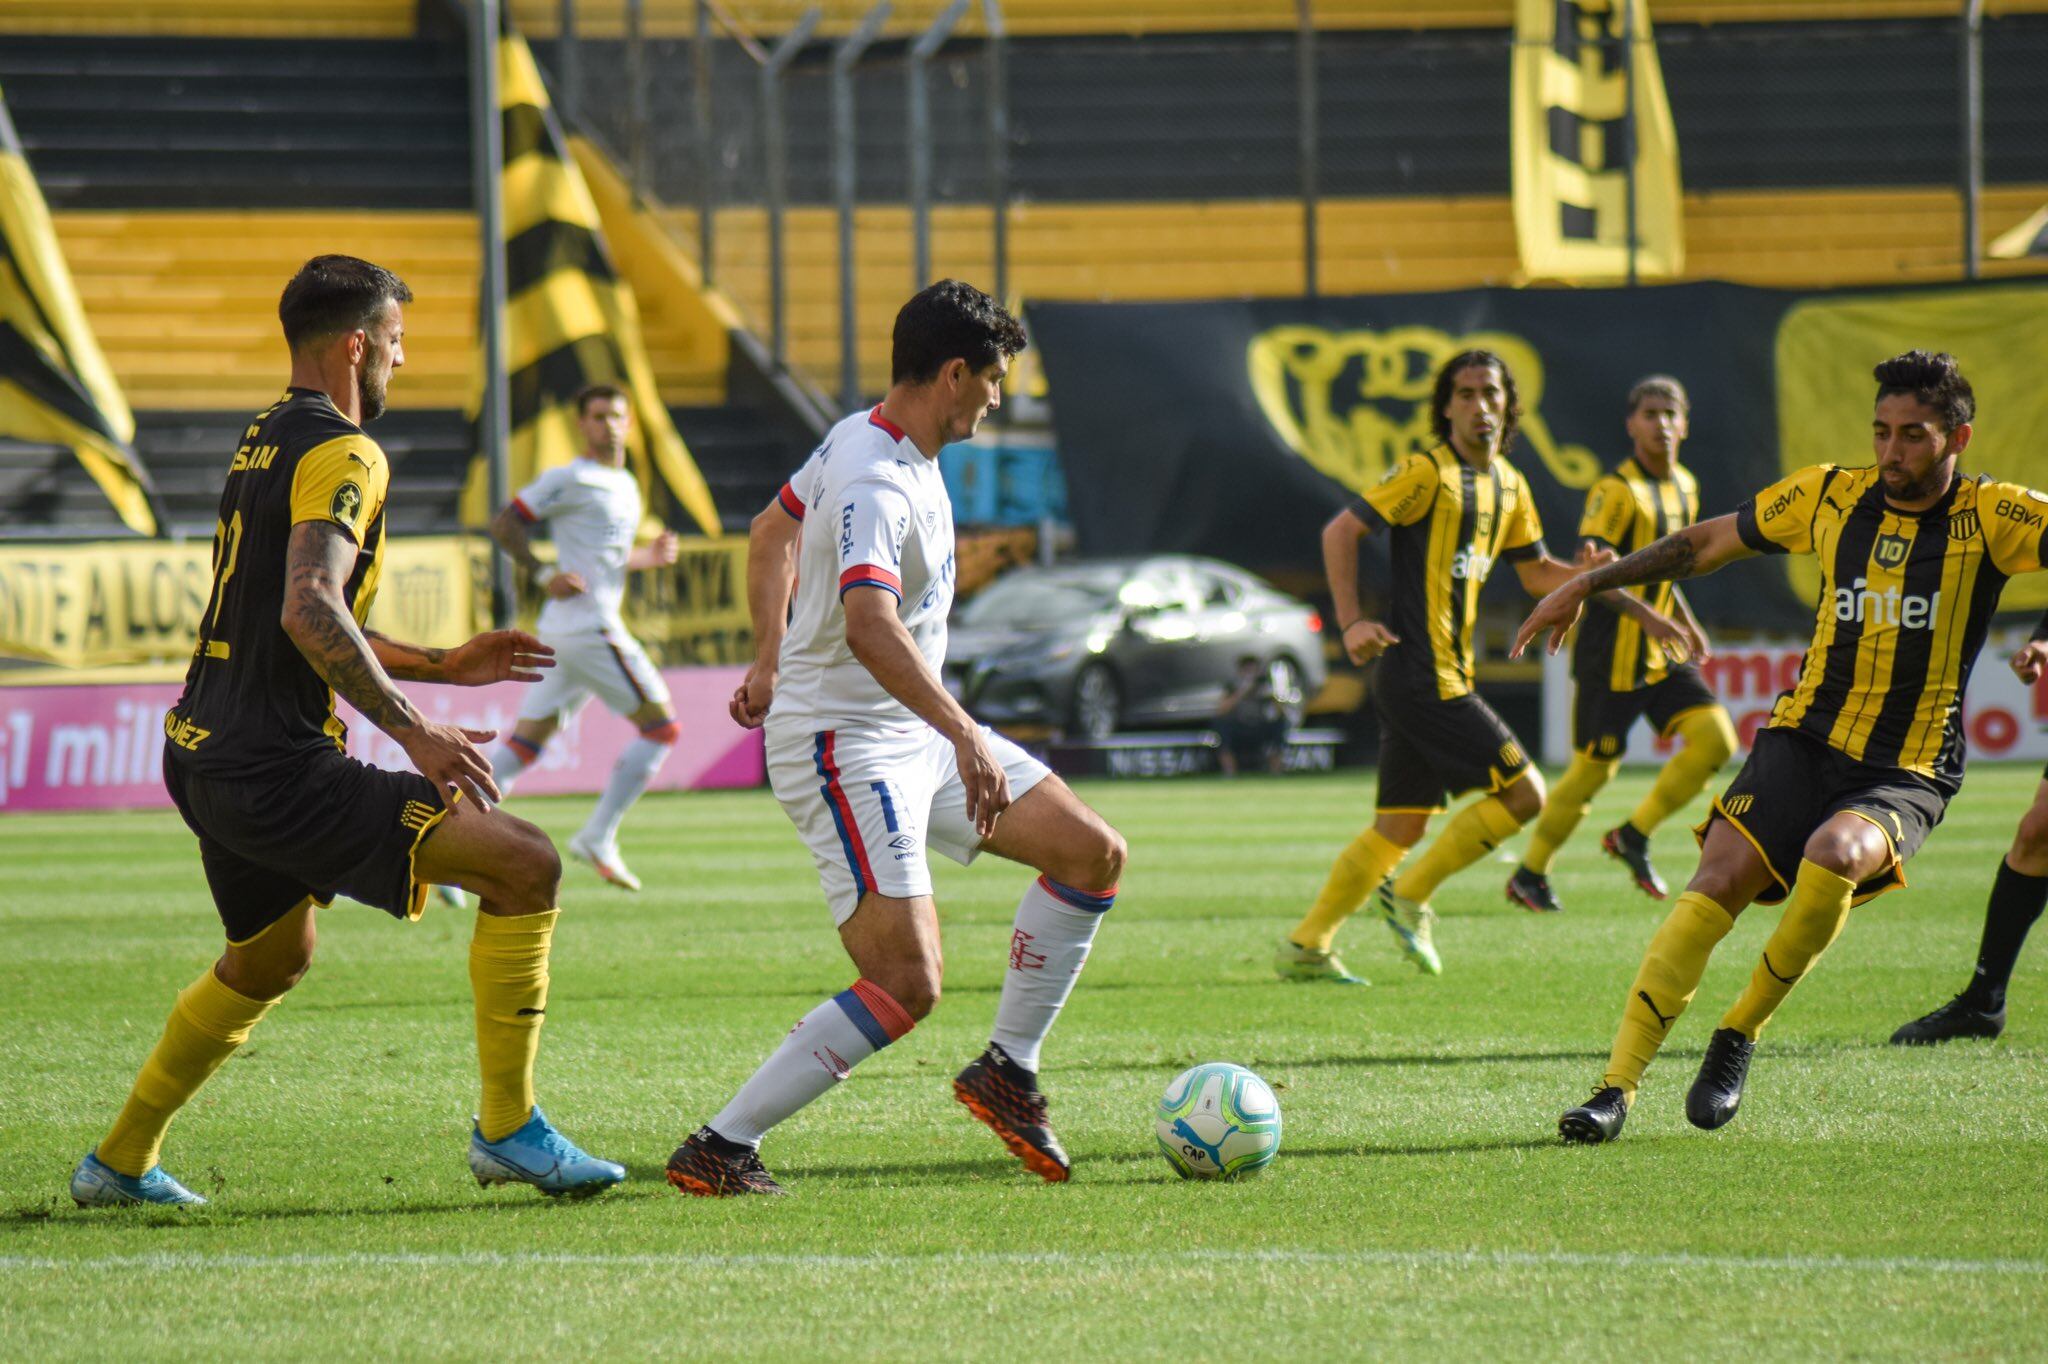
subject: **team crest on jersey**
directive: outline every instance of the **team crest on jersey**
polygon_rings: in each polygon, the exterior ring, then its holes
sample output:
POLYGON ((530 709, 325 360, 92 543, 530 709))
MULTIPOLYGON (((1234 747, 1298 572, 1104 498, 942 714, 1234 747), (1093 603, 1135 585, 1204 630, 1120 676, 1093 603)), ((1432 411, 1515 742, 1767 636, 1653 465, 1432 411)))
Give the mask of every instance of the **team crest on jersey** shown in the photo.
POLYGON ((1976 538, 1980 534, 1981 525, 1978 513, 1975 508, 1951 514, 1948 520, 1948 537, 1954 540, 1967 540, 1976 538))
POLYGON ((338 522, 353 529, 357 527, 362 515, 365 498, 364 489, 358 484, 351 481, 343 483, 336 488, 330 504, 330 515, 338 522))

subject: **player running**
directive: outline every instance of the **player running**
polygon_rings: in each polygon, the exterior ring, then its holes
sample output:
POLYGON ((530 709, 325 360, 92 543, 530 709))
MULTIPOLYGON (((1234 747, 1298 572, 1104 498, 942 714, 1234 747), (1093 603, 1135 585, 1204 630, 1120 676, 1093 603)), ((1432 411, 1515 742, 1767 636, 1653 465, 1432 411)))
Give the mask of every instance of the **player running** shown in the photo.
MULTIPOLYGON (((1694 666, 1706 657, 1705 635, 1675 582, 1630 589, 1687 632, 1685 656, 1674 656, 1629 618, 1600 604, 1587 612, 1574 637, 1571 661, 1575 695, 1571 764, 1545 803, 1520 866, 1506 884, 1507 898, 1537 912, 1563 909, 1546 876, 1556 853, 1618 769, 1630 729, 1640 717, 1680 745, 1629 819, 1601 836, 1602 849, 1625 864, 1638 888, 1660 900, 1669 892, 1649 857, 1649 835, 1674 812, 1684 808, 1736 750, 1735 727, 1694 666)), ((1697 480, 1677 457, 1688 432, 1689 404, 1683 385, 1668 375, 1653 375, 1637 383, 1629 393, 1627 424, 1634 452, 1589 489, 1579 531, 1586 547, 1627 554, 1695 521, 1700 507, 1697 480)))
MULTIPOLYGON (((1890 1040, 1897 1045, 1934 1044, 1960 1038, 1997 1038, 2004 1030, 2006 990, 2029 931, 2048 904, 2048 770, 2028 810, 2021 818, 2010 849, 2000 863, 1988 903, 1977 962, 1971 981, 1954 999, 1895 1031, 1890 1040)), ((2033 686, 2048 669, 2048 614, 2044 614, 2030 641, 2009 660, 2017 677, 2033 686)))
POLYGON ((469 956, 484 1091, 467 1158, 479 1183, 530 1183, 546 1193, 590 1194, 624 1180, 624 1167, 588 1156, 559 1134, 534 1105, 532 1071, 545 1009, 560 860, 541 830, 490 807, 498 793, 476 744, 493 736, 425 721, 392 678, 469 685, 536 680, 551 663, 546 645, 515 630, 485 633, 449 651, 403 644, 364 629, 382 565, 389 468, 382 450, 360 428, 383 412, 390 372, 403 363, 403 306, 413 295, 394 274, 350 256, 320 256, 307 263, 285 288, 278 310, 293 361, 289 389, 250 424, 228 470, 213 547, 214 578, 182 696, 165 718, 164 782, 193 834, 227 940, 222 956, 181 993, 112 1130, 73 1172, 69 1192, 81 1206, 205 1203, 161 1167, 158 1153, 171 1120, 309 968, 315 944, 315 909, 342 893, 406 921, 420 917, 429 883, 461 885, 481 896, 469 956), (417 772, 384 771, 347 757, 336 693, 400 745, 417 772))
MULTIPOLYGON (((1376 820, 1340 854, 1321 895, 1275 954, 1282 980, 1361 983, 1333 953, 1336 931, 1371 893, 1403 951, 1428 974, 1441 973, 1428 899, 1444 880, 1488 852, 1538 814, 1544 800, 1544 783, 1511 730, 1474 690, 1472 636, 1481 588, 1496 561, 1507 559, 1531 594, 1550 591, 1578 571, 1544 553, 1538 514, 1527 483, 1507 458, 1521 414, 1513 374, 1493 352, 1469 349, 1448 359, 1436 375, 1430 407, 1436 448, 1404 459, 1375 487, 1332 517, 1321 537, 1327 576, 1346 653, 1360 664, 1384 652, 1371 687, 1381 735, 1376 820), (1365 618, 1356 591, 1360 537, 1376 532, 1390 536, 1392 626, 1365 618), (1483 793, 1455 816, 1421 858, 1395 881, 1394 871, 1448 799, 1475 788, 1483 793)), ((1677 628, 1638 598, 1614 593, 1615 605, 1659 639, 1677 639, 1677 628)))
POLYGON ((1126 862, 1125 841, 1033 757, 972 720, 940 683, 955 573, 953 517, 936 458, 944 445, 969 438, 998 403, 1009 360, 1027 345, 1021 326, 989 296, 951 279, 929 286, 901 308, 893 328, 892 387, 877 408, 843 419, 752 525, 747 588, 758 653, 730 708, 742 726, 765 725, 770 784, 815 861, 842 942, 860 974, 849 988, 810 1010, 727 1105, 675 1151, 666 1167, 671 1184, 694 1195, 782 1194, 757 1155, 762 1136, 926 1017, 939 998, 942 955, 926 849, 967 863, 984 850, 1040 870, 1020 901, 989 1047, 954 1079, 954 1095, 1042 1179, 1065 1181, 1070 1163, 1049 1125, 1037 1078, 1042 1042, 1072 989, 1126 862))
POLYGON ((506 555, 530 572, 546 596, 536 625, 540 638, 554 650, 558 666, 528 693, 513 730, 492 753, 493 778, 507 795, 522 772, 537 761, 544 745, 595 693, 611 711, 633 722, 640 734, 618 757, 599 801, 566 848, 607 882, 633 892, 642 885, 620 855, 616 837, 625 814, 658 772, 680 734, 666 685, 644 649, 624 625, 621 614, 627 572, 670 565, 678 558, 677 536, 665 530, 644 546, 633 546, 644 510, 636 478, 624 465, 633 411, 624 391, 602 383, 579 392, 575 402, 586 451, 569 464, 545 471, 496 514, 489 530, 506 555), (529 528, 545 522, 556 546, 556 564, 543 564, 530 549, 529 528))
POLYGON ((1516 651, 1547 630, 1554 651, 1589 591, 1695 576, 1752 554, 1812 554, 1822 571, 1814 634, 1795 687, 1780 696, 1745 765, 1702 824, 1699 869, 1650 944, 1627 1000, 1608 1066, 1591 1099, 1560 1117, 1559 1132, 1569 1142, 1602 1142, 1619 1136, 1645 1069, 1691 1000, 1713 949, 1751 902, 1786 904, 1747 986, 1712 1036, 1685 1106, 1689 1122, 1713 1130, 1736 1116, 1757 1038, 1780 1004, 1845 926, 1851 906, 1905 883, 1904 866, 1942 816, 1961 782, 1966 755, 1960 701, 2005 581, 2041 569, 2048 497, 2029 488, 1958 474, 1956 461, 1971 441, 1975 397, 1952 356, 1915 351, 1878 364, 1871 466, 1810 466, 1765 489, 1730 515, 1695 524, 1564 586, 1541 602, 1517 635, 1516 651))

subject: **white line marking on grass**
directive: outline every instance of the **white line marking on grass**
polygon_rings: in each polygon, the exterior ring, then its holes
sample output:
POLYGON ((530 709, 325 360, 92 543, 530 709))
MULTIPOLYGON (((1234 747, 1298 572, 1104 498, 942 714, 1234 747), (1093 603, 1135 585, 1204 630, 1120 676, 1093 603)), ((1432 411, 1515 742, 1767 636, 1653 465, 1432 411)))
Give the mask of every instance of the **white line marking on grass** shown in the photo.
POLYGON ((810 1270, 955 1267, 1066 1267, 1199 1268, 1211 1265, 1339 1266, 1654 1269, 1778 1272, 1832 1272, 1947 1276, 2048 1275, 2048 1261, 2016 1258, 1784 1256, 1752 1256, 1693 1253, 1367 1249, 1350 1251, 1274 1250, 1196 1250, 1166 1253, 1126 1252, 942 1252, 929 1255, 897 1254, 847 1255, 800 1253, 562 1253, 509 1251, 220 1254, 173 1252, 91 1257, 0 1256, 0 1272, 219 1270, 223 1269, 392 1268, 496 1269, 541 1266, 643 1268, 668 1270, 790 1268, 810 1270))

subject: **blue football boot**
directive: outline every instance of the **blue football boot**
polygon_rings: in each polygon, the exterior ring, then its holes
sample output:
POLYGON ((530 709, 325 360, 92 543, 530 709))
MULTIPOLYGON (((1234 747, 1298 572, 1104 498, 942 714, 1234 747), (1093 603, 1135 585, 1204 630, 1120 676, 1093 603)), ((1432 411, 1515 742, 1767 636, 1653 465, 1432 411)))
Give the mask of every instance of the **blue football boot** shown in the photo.
POLYGON ((591 1196, 624 1181, 627 1173, 621 1164, 592 1157, 558 1132, 536 1106, 526 1124, 497 1142, 486 1142, 474 1125, 468 1153, 469 1166, 481 1186, 510 1183, 526 1183, 549 1195, 591 1196))
POLYGON ((154 1205, 165 1206, 205 1206, 208 1200, 188 1189, 157 1164, 138 1178, 122 1174, 102 1163, 94 1153, 89 1152, 75 1169, 70 1181, 70 1194, 79 1207, 154 1205))

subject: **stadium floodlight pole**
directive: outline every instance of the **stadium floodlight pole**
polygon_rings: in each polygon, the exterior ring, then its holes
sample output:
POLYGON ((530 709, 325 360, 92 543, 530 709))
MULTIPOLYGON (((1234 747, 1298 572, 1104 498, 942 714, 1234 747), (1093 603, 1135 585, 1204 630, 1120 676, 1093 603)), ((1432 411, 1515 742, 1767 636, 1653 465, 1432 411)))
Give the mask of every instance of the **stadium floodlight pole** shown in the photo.
POLYGON ((1318 145, 1319 89, 1317 66, 1317 39, 1312 0, 1297 0, 1298 30, 1297 52, 1298 100, 1298 123, 1305 295, 1314 299, 1319 293, 1319 149, 1318 145))
POLYGON ((910 46, 906 62, 910 183, 913 223, 913 290, 921 291, 929 282, 932 270, 930 234, 932 147, 926 65, 947 40, 964 13, 970 0, 954 0, 910 46))
MULTIPOLYGON (((507 295, 502 186, 503 134, 498 75, 499 0, 471 0, 469 53, 471 101, 473 194, 477 212, 481 269, 479 305, 483 384, 476 426, 479 451, 486 463, 487 500, 491 513, 509 501, 509 405, 505 327, 507 295)), ((490 552, 493 623, 500 629, 511 625, 516 602, 508 557, 490 552)))
POLYGON ((1621 123, 1625 180, 1626 284, 1634 288, 1639 282, 1638 166, 1635 106, 1636 91, 1635 68, 1635 0, 1623 0, 1621 43, 1623 90, 1623 109, 1621 123))
POLYGON ((624 12, 626 77, 629 115, 628 144, 629 181, 636 196, 644 197, 648 189, 649 132, 651 117, 645 53, 644 22, 644 0, 626 0, 624 12))
POLYGON ((891 0, 877 0, 854 30, 836 45, 831 59, 832 163, 837 205, 840 343, 840 393, 842 407, 850 412, 861 404, 858 358, 858 332, 855 247, 857 202, 854 69, 866 49, 876 39, 891 10, 891 0))
POLYGON ((1982 34, 1983 0, 1967 0, 1960 18, 1961 162, 1960 188, 1962 207, 1964 276, 1968 279, 1978 279, 1981 269, 1980 218, 1983 187, 1983 113, 1982 34))
POLYGON ((781 76, 800 49, 808 42, 822 19, 822 9, 814 3, 804 11, 793 28, 769 51, 759 67, 760 95, 762 105, 769 266, 771 354, 777 372, 787 369, 786 306, 785 217, 787 190, 787 151, 782 104, 781 76))
POLYGON ((692 48, 693 70, 693 139, 696 162, 700 275, 707 289, 714 284, 716 202, 713 163, 713 89, 714 58, 712 31, 712 10, 707 0, 696 0, 692 48))
MULTIPOLYGON (((995 297, 1005 305, 1009 304, 1007 211, 1009 188, 1009 120, 1006 67, 1008 33, 998 0, 981 0, 986 33, 985 74, 987 113, 987 152, 992 231, 992 273, 995 297)), ((998 408, 998 418, 1007 424, 1010 408, 998 408)))
POLYGON ((581 56, 577 30, 577 0, 560 0, 556 63, 561 85, 557 106, 564 121, 573 124, 579 119, 581 101, 581 56))

